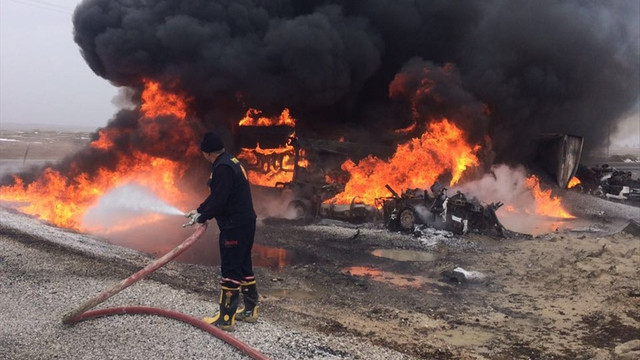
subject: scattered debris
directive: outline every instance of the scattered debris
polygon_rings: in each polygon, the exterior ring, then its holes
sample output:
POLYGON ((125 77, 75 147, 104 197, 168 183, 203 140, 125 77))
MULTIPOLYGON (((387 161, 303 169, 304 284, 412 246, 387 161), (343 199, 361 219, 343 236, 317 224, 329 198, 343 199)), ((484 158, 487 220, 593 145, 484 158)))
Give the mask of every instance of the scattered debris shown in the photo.
POLYGON ((467 281, 478 281, 486 279, 486 275, 480 272, 476 271, 468 271, 460 267, 458 267, 453 270, 454 273, 457 273, 462 274, 467 281))
POLYGON ((416 236, 417 240, 424 245, 430 247, 442 243, 450 244, 458 239, 453 233, 445 230, 440 230, 429 227, 425 225, 416 225, 413 235, 416 236))
POLYGON ((580 232, 593 233, 597 233, 603 231, 596 225, 591 225, 587 227, 573 228, 568 230, 571 232, 580 232))
POLYGON ((426 225, 417 225, 413 235, 419 243, 428 248, 440 246, 444 246, 448 249, 454 249, 463 251, 466 250, 474 250, 479 248, 481 246, 475 241, 463 236, 459 236, 451 232, 444 230, 440 230, 432 228, 426 225))
POLYGON ((503 205, 502 203, 492 203, 484 206, 475 198, 469 199, 459 191, 450 198, 447 194, 447 188, 437 181, 431 188, 432 195, 427 190, 417 189, 406 189, 401 196, 388 185, 386 186, 393 196, 389 197, 376 199, 376 203, 382 210, 385 224, 389 230, 410 232, 414 231, 417 224, 422 224, 459 234, 465 234, 471 231, 494 234, 503 237, 505 229, 496 216, 495 211, 503 205))
POLYGON ((607 164, 590 168, 583 166, 580 167, 576 175, 582 183, 576 187, 581 191, 592 194, 596 196, 612 200, 640 202, 640 179, 633 179, 631 171, 624 171, 611 167, 607 164))
POLYGON ((457 267, 450 271, 446 271, 442 274, 446 277, 459 283, 476 282, 480 282, 486 279, 486 275, 480 272, 476 271, 467 271, 461 267, 457 267))

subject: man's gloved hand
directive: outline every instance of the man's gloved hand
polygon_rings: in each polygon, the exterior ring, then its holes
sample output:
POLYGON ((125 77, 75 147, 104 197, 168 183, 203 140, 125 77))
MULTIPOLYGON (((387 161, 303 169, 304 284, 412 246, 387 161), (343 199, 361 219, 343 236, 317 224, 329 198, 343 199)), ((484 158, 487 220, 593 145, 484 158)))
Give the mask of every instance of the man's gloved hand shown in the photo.
POLYGON ((194 225, 197 221, 201 214, 196 211, 198 210, 193 210, 186 214, 185 213, 185 217, 189 218, 189 221, 186 223, 181 226, 184 227, 185 227, 194 225))

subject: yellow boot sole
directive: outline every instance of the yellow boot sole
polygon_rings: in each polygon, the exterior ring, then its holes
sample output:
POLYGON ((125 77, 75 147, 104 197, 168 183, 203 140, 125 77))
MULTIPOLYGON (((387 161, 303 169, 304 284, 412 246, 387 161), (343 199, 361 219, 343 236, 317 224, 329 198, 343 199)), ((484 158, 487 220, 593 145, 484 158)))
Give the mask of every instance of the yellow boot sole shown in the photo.
POLYGON ((236 312, 235 319, 241 321, 243 321, 249 323, 256 323, 258 319, 258 306, 255 306, 254 310, 251 315, 252 316, 245 316, 243 312, 244 309, 240 309, 236 312))

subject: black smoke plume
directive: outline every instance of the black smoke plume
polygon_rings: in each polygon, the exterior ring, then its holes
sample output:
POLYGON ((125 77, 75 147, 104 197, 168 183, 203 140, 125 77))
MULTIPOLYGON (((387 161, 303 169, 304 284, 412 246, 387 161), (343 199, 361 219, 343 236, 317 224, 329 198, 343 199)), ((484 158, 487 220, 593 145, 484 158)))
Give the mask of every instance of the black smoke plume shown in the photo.
POLYGON ((92 71, 119 86, 139 88, 142 78, 150 78, 192 95, 195 114, 208 128, 215 123, 228 126, 239 119, 248 106, 276 113, 288 106, 301 125, 316 129, 333 125, 390 130, 410 124, 411 112, 398 110, 398 99, 389 98, 389 85, 400 71, 409 76, 421 76, 416 66, 454 68, 458 90, 448 85, 445 95, 453 96, 438 103, 425 99, 418 108, 424 118, 445 114, 468 115, 454 119, 468 131, 471 139, 490 135, 499 160, 515 162, 526 160, 529 142, 540 132, 565 132, 584 136, 587 149, 601 145, 620 118, 638 103, 640 82, 639 38, 640 6, 637 0, 606 1, 574 0, 507 1, 503 0, 461 1, 345 0, 341 1, 281 0, 192 0, 84 0, 74 12, 75 39, 92 71))
MULTIPOLYGON (((638 109, 640 88, 640 3, 636 0, 599 1, 593 0, 483 1, 333 0, 83 0, 73 15, 75 41, 93 72, 126 90, 138 108, 118 112, 106 127, 114 133, 112 152, 89 147, 53 167, 72 178, 75 174, 97 174, 100 167, 114 168, 121 157, 135 150, 180 161, 190 144, 166 144, 183 130, 184 122, 170 117, 154 119, 158 133, 151 140, 140 124, 140 97, 144 78, 160 82, 166 90, 189 95, 191 115, 185 124, 198 133, 214 128, 230 141, 234 126, 250 106, 269 114, 277 114, 286 106, 298 121, 299 134, 324 135, 334 140, 343 135, 365 144, 390 145, 407 139, 392 132, 418 121, 418 132, 431 120, 446 117, 464 129, 470 142, 483 144, 485 167, 493 162, 524 163, 531 157, 533 140, 541 132, 563 132, 584 136, 586 150, 603 145, 621 118, 638 109)), ((39 176, 37 169, 20 175, 27 184, 39 176)))

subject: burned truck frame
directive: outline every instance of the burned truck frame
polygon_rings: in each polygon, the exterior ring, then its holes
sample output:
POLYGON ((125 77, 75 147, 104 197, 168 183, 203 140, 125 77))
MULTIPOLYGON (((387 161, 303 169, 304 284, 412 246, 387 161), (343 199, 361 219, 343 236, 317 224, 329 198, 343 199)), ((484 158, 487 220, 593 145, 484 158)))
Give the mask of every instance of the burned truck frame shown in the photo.
POLYGON ((262 175, 281 172, 289 175, 289 181, 277 181, 273 186, 251 185, 259 191, 270 193, 275 197, 286 193, 290 200, 288 205, 290 212, 301 218, 311 218, 320 216, 349 219, 355 219, 363 216, 361 204, 352 203, 351 206, 333 205, 323 206, 323 202, 341 192, 344 188, 338 184, 327 183, 324 176, 327 171, 320 165, 332 160, 334 167, 348 158, 348 149, 342 149, 346 144, 334 141, 301 139, 295 135, 295 129, 290 126, 283 125, 279 126, 239 126, 236 142, 243 151, 238 157, 251 175, 251 171, 262 175), (315 167, 311 170, 299 164, 305 160, 307 154, 315 159, 308 161, 315 167))
POLYGON ((495 211, 503 205, 502 203, 492 203, 488 205, 483 205, 475 198, 468 199, 461 191, 450 197, 447 194, 447 189, 441 184, 437 182, 431 188, 431 195, 427 190, 417 189, 404 190, 400 196, 390 185, 385 185, 393 196, 377 199, 377 205, 381 208, 386 226, 393 231, 402 231, 406 232, 413 231, 416 224, 425 224, 435 228, 444 229, 460 235, 472 231, 500 236, 504 236, 505 229, 496 216, 495 211))

